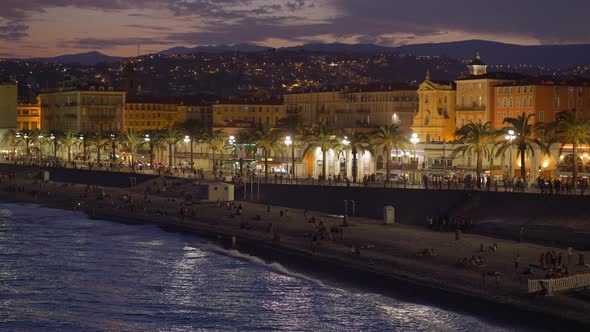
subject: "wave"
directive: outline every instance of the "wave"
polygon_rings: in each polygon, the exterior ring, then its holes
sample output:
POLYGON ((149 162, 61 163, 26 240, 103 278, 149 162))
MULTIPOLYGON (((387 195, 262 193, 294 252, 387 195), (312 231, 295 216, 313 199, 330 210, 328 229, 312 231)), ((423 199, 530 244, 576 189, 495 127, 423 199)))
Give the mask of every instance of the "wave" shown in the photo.
POLYGON ((212 244, 203 244, 201 245, 191 245, 194 247, 202 249, 213 252, 217 254, 234 258, 244 261, 251 262, 265 267, 273 271, 281 274, 310 282, 318 285, 324 287, 324 283, 320 280, 300 273, 294 272, 290 270, 281 264, 276 262, 268 262, 258 257, 232 249, 228 250, 212 244))

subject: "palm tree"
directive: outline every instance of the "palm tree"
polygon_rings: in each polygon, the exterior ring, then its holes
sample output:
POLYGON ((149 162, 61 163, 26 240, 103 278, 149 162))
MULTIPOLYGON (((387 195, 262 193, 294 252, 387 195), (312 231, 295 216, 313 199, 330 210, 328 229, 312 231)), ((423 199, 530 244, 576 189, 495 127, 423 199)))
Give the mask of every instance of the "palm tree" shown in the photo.
POLYGON ((257 146, 263 150, 264 154, 265 175, 265 179, 268 180, 268 173, 269 169, 268 164, 268 159, 271 153, 272 149, 276 149, 280 144, 280 132, 272 129, 268 126, 260 127, 256 132, 256 136, 257 146))
POLYGON ((137 153, 139 149, 147 143, 144 136, 140 135, 140 133, 134 130, 130 129, 122 138, 122 143, 125 148, 129 150, 130 156, 130 160, 131 168, 134 169, 134 157, 137 153))
POLYGON ((51 143, 49 136, 50 136, 49 132, 45 130, 39 130, 34 130, 32 134, 32 144, 37 146, 37 151, 40 158, 43 152, 43 146, 48 144, 51 143))
POLYGON ((5 145, 12 147, 12 159, 15 160, 16 158, 16 151, 18 140, 18 131, 15 129, 9 129, 7 130, 6 130, 2 138, 2 144, 5 145))
POLYGON ((520 157, 521 163, 521 177, 524 182, 526 182, 526 170, 525 159, 527 152, 534 156, 535 147, 541 148, 541 151, 546 151, 546 147, 542 140, 545 127, 543 123, 539 122, 532 124, 533 113, 527 116, 524 112, 515 118, 505 118, 504 123, 508 124, 501 133, 505 133, 511 130, 514 131, 515 136, 515 140, 504 140, 499 143, 499 148, 496 154, 496 157, 502 155, 514 145, 517 149, 517 158, 520 157))
POLYGON ((30 148, 34 138, 35 132, 32 130, 25 129, 18 131, 16 136, 17 140, 17 144, 21 142, 25 144, 25 145, 26 156, 28 160, 30 157, 31 152, 30 148))
POLYGON ((304 157, 306 155, 313 149, 319 148, 322 154, 322 176, 325 180, 327 175, 327 152, 331 149, 338 145, 337 137, 339 133, 337 130, 331 127, 324 123, 322 123, 317 127, 310 130, 305 133, 305 139, 307 146, 303 153, 304 157))
POLYGON ((400 150, 404 149, 407 142, 407 138, 405 137, 403 132, 400 126, 395 124, 390 125, 384 125, 378 128, 372 135, 373 138, 372 143, 378 147, 382 147, 386 154, 387 159, 386 164, 386 179, 385 186, 389 181, 390 176, 391 160, 391 153, 392 149, 400 150))
POLYGON ((71 151, 72 147, 78 144, 79 144, 79 137, 69 130, 62 135, 58 137, 59 144, 66 147, 67 148, 68 162, 69 164, 71 161, 71 151))
POLYGON ((583 144, 590 144, 590 120, 582 119, 581 114, 574 109, 572 110, 568 110, 557 113, 555 122, 548 125, 549 129, 551 129, 553 134, 549 145, 556 143, 556 142, 572 144, 573 163, 572 174, 573 189, 575 190, 578 176, 577 161, 578 147, 583 144))
MULTIPOLYGON (((102 150, 109 145, 110 139, 104 132, 100 131, 99 131, 91 135, 88 139, 88 144, 89 144, 96 147, 97 151, 97 162, 100 163, 101 161, 101 150, 102 150)), ((86 136, 84 136, 85 141, 86 140, 86 136)))
POLYGON ((493 139, 497 133, 493 130, 490 122, 486 122, 485 124, 470 122, 469 123, 460 128, 455 131, 454 136, 456 139, 460 141, 461 145, 454 149, 453 157, 460 153, 464 156, 467 154, 471 155, 475 153, 476 159, 476 177, 479 182, 482 169, 482 159, 491 156, 493 147, 492 148, 493 139))
POLYGON ((161 136, 162 143, 166 144, 168 148, 168 153, 169 161, 168 166, 169 170, 172 170, 173 162, 173 152, 174 154, 173 148, 182 138, 182 134, 176 129, 171 127, 167 127, 161 134, 160 138, 161 136))
POLYGON ((225 136, 222 130, 215 130, 211 129, 203 134, 203 142, 208 145, 209 148, 212 152, 213 172, 215 175, 216 169, 216 163, 215 154, 217 151, 222 152, 225 145, 225 136))
POLYGON ((155 130, 147 130, 143 132, 144 141, 148 140, 147 141, 147 144, 149 149, 150 157, 150 167, 153 168, 154 166, 154 158, 155 150, 163 147, 162 132, 163 131, 155 130))
POLYGON ((354 131, 347 132, 345 138, 349 143, 344 147, 351 150, 352 158, 352 173, 353 183, 357 183, 358 171, 358 160, 357 156, 359 151, 363 152, 368 149, 368 145, 369 141, 367 135, 363 133, 352 130, 354 131))

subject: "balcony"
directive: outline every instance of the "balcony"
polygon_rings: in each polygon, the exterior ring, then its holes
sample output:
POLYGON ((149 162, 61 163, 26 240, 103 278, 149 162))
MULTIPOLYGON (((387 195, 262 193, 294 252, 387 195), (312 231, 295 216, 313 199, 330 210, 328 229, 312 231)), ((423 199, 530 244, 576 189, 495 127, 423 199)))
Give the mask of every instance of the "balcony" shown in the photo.
POLYGON ((487 106, 481 105, 473 104, 471 105, 456 105, 456 111, 485 111, 486 107, 487 106))

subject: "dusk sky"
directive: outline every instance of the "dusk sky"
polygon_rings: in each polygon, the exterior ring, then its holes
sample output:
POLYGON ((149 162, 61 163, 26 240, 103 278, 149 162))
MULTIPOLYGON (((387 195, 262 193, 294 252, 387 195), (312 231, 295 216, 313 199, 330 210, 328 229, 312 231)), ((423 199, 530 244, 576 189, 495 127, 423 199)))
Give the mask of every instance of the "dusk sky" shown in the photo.
POLYGON ((111 55, 132 56, 137 55, 137 45, 141 43, 141 53, 150 53, 176 46, 252 43, 274 47, 291 46, 314 42, 371 43, 387 46, 472 39, 483 39, 522 44, 547 44, 590 43, 590 21, 586 18, 590 9, 590 0, 568 0, 560 2, 545 0, 499 0, 491 1, 463 0, 413 0, 150 0, 0 0, 0 57, 24 57, 51 56, 95 50, 111 55))

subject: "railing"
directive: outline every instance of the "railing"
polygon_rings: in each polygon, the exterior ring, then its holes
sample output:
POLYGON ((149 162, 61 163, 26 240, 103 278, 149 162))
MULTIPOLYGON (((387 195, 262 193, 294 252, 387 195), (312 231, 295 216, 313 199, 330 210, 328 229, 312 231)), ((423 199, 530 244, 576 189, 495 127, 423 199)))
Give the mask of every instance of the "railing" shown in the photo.
POLYGON ((475 105, 457 105, 456 108, 457 111, 482 111, 486 109, 486 107, 482 105, 483 106, 475 105))
MULTIPOLYGON (((558 165, 557 168, 557 172, 567 173, 571 173, 573 170, 573 166, 571 165, 558 165)), ((579 173, 590 173, 590 166, 578 166, 577 168, 579 173)))
POLYGON ((569 290, 584 287, 590 286, 590 273, 585 274, 580 274, 564 278, 548 279, 544 279, 528 280, 528 293, 536 293, 541 291, 545 288, 548 296, 552 295, 557 292, 569 290))

